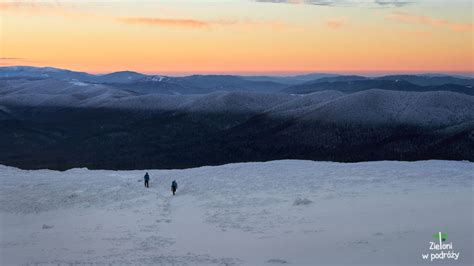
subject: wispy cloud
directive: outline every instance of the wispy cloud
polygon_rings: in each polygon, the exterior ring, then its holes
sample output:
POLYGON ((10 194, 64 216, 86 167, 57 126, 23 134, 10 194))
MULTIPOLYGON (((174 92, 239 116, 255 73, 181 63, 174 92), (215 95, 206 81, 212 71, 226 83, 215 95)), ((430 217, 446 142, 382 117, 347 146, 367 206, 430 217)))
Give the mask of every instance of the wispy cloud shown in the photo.
POLYGON ((158 27, 168 27, 188 29, 214 29, 218 27, 231 27, 235 29, 248 31, 257 28, 265 28, 277 31, 284 30, 297 30, 301 28, 297 25, 293 25, 280 21, 258 21, 246 19, 242 20, 237 20, 215 19, 205 20, 190 18, 145 17, 121 17, 105 16, 79 10, 70 6, 52 3, 22 2, 0 2, 0 11, 29 16, 35 15, 50 16, 58 16, 73 19, 88 19, 113 22, 131 25, 140 25, 158 27))
POLYGON ((345 2, 350 2, 347 0, 255 0, 256 2, 269 3, 275 3, 294 4, 305 4, 314 5, 329 6, 333 6, 338 4, 342 4, 345 2))
POLYGON ((333 30, 338 29, 344 26, 346 21, 345 18, 334 18, 326 21, 326 26, 333 30))
POLYGON ((471 23, 457 23, 449 21, 444 19, 440 19, 427 16, 414 15, 409 13, 403 12, 393 12, 387 16, 388 19, 409 24, 413 24, 424 25, 439 28, 443 28, 457 32, 468 32, 474 30, 474 25, 471 23))
POLYGON ((191 28, 189 29, 198 28, 196 29, 202 28, 211 30, 220 27, 231 27, 235 29, 248 30, 252 30, 256 28, 265 28, 277 31, 284 30, 299 30, 300 26, 292 25, 279 21, 264 21, 242 20, 225 20, 221 19, 217 20, 207 20, 185 19, 177 19, 154 17, 118 17, 114 20, 122 23, 132 25, 144 25, 158 27, 172 27, 191 28))
POLYGON ((83 12, 73 8, 70 6, 63 4, 58 1, 50 2, 52 1, 13 1, 11 2, 0 2, 0 11, 19 15, 36 16, 40 15, 45 16, 58 16, 70 18, 100 18, 100 17, 92 13, 83 12))
POLYGON ((399 0, 367 0, 363 1, 359 0, 255 0, 256 2, 269 3, 274 3, 297 4, 303 4, 323 6, 358 6, 379 7, 401 7, 413 3, 418 0, 409 1, 399 0))
POLYGON ((221 27, 231 27, 240 30, 251 30, 257 28, 264 28, 277 31, 284 30, 297 30, 302 29, 296 25, 292 25, 279 21, 264 21, 242 20, 225 20, 221 19, 217 20, 207 20, 185 19, 177 19, 154 17, 119 17, 114 20, 122 23, 132 25, 144 25, 156 27, 176 27, 193 29, 194 28, 204 28, 210 30, 221 27))
POLYGON ((306 0, 308 1, 303 1, 301 2, 306 2, 308 4, 314 5, 329 6, 333 6, 337 4, 343 4, 344 1, 339 0, 306 0))
POLYGON ((127 24, 147 25, 154 26, 166 26, 179 27, 194 28, 198 28, 209 27, 212 23, 207 21, 190 19, 174 19, 162 18, 140 17, 120 17, 115 19, 116 21, 127 24))
POLYGON ((33 60, 25 58, 20 57, 16 57, 2 56, 4 57, 0 57, 0 66, 22 65, 34 65, 39 64, 42 62, 35 60, 33 60))
POLYGON ((400 7, 413 3, 413 1, 394 0, 393 0, 375 0, 375 4, 384 7, 400 7))
POLYGON ((50 8, 58 6, 56 5, 46 4, 31 2, 19 2, 11 1, 9 2, 0 2, 0 10, 3 11, 16 11, 14 12, 22 11, 26 12, 27 11, 38 10, 40 11, 45 9, 46 8, 50 8))
POLYGON ((24 58, 9 57, 0 57, 0 60, 4 61, 13 60, 21 60, 24 58))
POLYGON ((349 2, 346 0, 255 0, 256 2, 267 3, 274 3, 293 4, 306 4, 311 5, 330 6, 334 6, 339 4, 343 4, 343 2, 349 2))

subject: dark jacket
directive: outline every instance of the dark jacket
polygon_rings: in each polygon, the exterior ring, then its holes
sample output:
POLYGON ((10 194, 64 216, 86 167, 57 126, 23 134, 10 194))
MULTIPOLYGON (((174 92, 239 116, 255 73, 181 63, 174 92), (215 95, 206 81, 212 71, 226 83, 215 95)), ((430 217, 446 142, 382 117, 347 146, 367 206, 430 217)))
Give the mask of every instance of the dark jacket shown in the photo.
POLYGON ((150 178, 147 172, 144 177, 145 182, 146 181, 149 181, 150 178))

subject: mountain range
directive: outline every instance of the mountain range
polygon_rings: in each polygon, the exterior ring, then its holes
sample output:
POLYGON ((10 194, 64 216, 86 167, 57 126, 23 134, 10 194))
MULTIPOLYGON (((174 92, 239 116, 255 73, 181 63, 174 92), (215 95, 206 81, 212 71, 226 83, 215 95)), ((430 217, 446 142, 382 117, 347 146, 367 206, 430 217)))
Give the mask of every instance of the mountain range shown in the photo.
POLYGON ((30 81, 45 80, 55 80, 68 81, 75 85, 87 85, 100 84, 115 88, 122 89, 144 94, 156 93, 163 94, 203 94, 220 91, 276 92, 302 94, 326 90, 338 90, 344 92, 353 92, 371 89, 386 89, 406 91, 450 91, 471 94, 474 83, 473 78, 459 76, 437 75, 393 75, 378 77, 369 77, 349 75, 342 75, 319 73, 291 76, 248 76, 226 75, 195 75, 180 77, 157 75, 148 75, 130 71, 123 71, 100 75, 95 75, 87 73, 47 67, 14 66, 16 67, 0 67, 0 81, 25 79, 30 81))
POLYGON ((28 169, 46 168, 63 170, 75 167, 108 169, 180 168, 248 161, 262 161, 280 159, 303 159, 351 162, 377 160, 423 160, 427 159, 474 160, 474 112, 473 79, 447 76, 403 75, 376 77, 349 76, 329 74, 281 77, 218 75, 196 75, 181 77, 146 75, 130 71, 99 75, 49 68, 19 67, 3 67, 0 71, 0 163, 28 169))

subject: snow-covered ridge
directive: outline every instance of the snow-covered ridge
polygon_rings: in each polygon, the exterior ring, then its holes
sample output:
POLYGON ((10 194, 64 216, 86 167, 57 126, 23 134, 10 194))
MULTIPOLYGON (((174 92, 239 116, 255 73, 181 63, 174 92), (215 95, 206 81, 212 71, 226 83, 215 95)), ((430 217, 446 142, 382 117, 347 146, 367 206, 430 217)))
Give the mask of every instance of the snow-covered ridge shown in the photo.
POLYGON ((216 92, 207 94, 189 95, 141 94, 127 90, 126 87, 119 89, 101 84, 89 84, 75 80, 69 81, 49 80, 31 81, 25 80, 12 83, 7 81, 0 88, 0 105, 16 105, 46 107, 50 106, 107 108, 131 110, 159 110, 193 112, 251 112, 264 113, 277 117, 299 117, 303 120, 332 121, 340 121, 346 123, 404 123, 424 125, 447 125, 474 121, 474 96, 445 91, 423 92, 414 92, 375 90, 368 90, 350 94, 346 94, 336 91, 325 91, 302 95, 295 95, 279 93, 231 92, 216 92))
POLYGON ((407 92, 376 90, 369 90, 344 96, 316 107, 301 118, 305 120, 334 121, 334 120, 346 123, 406 123, 416 125, 431 125, 438 126, 443 125, 458 124, 471 121, 474 121, 474 97, 456 93, 442 91, 428 92, 407 92))

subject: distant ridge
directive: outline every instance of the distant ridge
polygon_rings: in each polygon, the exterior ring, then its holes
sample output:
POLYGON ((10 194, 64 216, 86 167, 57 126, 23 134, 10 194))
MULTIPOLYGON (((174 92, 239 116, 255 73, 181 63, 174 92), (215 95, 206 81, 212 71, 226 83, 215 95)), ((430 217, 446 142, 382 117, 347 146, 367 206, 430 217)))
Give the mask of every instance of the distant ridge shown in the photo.
POLYGON ((83 72, 77 72, 63 69, 47 67, 14 66, 12 67, 0 67, 0 81, 25 79, 30 81, 46 79, 69 81, 77 85, 98 84, 105 85, 111 88, 130 91, 141 94, 155 93, 176 95, 185 94, 204 94, 219 91, 237 91, 285 93, 301 94, 327 90, 336 90, 346 93, 351 93, 371 89, 380 89, 406 91, 450 91, 473 95, 474 79, 455 76, 437 74, 403 75, 390 75, 379 77, 368 77, 353 75, 342 75, 322 73, 317 73, 289 76, 250 76, 228 75, 193 75, 181 77, 175 77, 160 75, 148 75, 130 71, 122 71, 99 75, 95 75, 83 72))

